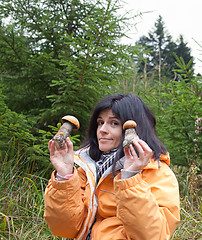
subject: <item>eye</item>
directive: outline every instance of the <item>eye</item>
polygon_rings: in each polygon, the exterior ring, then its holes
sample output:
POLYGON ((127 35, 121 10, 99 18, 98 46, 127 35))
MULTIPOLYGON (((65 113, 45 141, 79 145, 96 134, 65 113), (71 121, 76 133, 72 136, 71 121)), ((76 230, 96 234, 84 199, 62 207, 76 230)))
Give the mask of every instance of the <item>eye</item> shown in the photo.
POLYGON ((100 120, 97 121, 98 126, 99 126, 103 125, 104 121, 100 120))
POLYGON ((114 126, 118 126, 119 125, 119 121, 112 121, 111 125, 114 126))

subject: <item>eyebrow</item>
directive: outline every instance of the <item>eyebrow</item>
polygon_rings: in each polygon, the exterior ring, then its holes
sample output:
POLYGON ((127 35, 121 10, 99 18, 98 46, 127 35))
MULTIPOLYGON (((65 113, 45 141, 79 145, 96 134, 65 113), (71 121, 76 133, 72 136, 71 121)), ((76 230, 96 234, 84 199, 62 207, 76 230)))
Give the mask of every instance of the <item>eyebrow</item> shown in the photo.
MULTIPOLYGON (((113 115, 115 116, 110 116, 109 119, 116 119, 120 121, 120 120, 117 116, 113 115)), ((97 119, 102 119, 102 117, 100 116, 98 116, 97 119)))

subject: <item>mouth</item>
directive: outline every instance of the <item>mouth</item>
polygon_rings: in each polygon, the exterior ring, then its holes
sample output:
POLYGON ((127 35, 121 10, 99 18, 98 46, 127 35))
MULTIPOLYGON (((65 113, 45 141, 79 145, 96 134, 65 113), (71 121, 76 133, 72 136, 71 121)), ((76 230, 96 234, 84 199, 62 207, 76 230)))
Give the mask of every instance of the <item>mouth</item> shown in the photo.
POLYGON ((111 141, 111 139, 105 138, 99 138, 99 142, 104 142, 111 141))

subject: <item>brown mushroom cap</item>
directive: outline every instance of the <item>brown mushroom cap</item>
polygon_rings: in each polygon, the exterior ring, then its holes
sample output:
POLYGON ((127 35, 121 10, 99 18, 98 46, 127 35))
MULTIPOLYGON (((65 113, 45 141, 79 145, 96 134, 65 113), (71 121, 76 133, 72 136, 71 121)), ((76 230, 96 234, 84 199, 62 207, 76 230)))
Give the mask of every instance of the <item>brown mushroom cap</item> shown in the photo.
POLYGON ((136 128, 136 124, 137 125, 135 121, 131 120, 126 121, 123 125, 123 130, 131 128, 136 128))
POLYGON ((66 120, 67 121, 73 124, 73 130, 77 130, 81 127, 80 126, 78 119, 76 117, 69 115, 65 115, 67 116, 62 117, 61 121, 63 124, 66 120))

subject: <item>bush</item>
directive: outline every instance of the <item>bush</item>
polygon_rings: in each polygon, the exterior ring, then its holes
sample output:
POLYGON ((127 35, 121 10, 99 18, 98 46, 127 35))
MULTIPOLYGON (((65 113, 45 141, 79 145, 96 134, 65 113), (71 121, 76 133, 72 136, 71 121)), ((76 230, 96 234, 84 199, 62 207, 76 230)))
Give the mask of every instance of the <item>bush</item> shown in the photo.
MULTIPOLYGON (((202 77, 195 77, 191 71, 187 72, 189 65, 184 65, 183 59, 178 59, 181 70, 178 70, 178 81, 172 81, 168 84, 166 80, 157 87, 147 89, 146 93, 143 97, 153 111, 157 119, 157 130, 158 134, 170 153, 172 161, 172 164, 182 165, 186 166, 190 164, 190 160, 193 158, 194 150, 197 144, 199 147, 202 143, 202 138, 201 134, 197 134, 195 125, 198 118, 202 117, 201 99, 202 77)), ((202 153, 198 150, 197 155, 196 164, 199 165, 199 162, 202 156, 202 153)))

